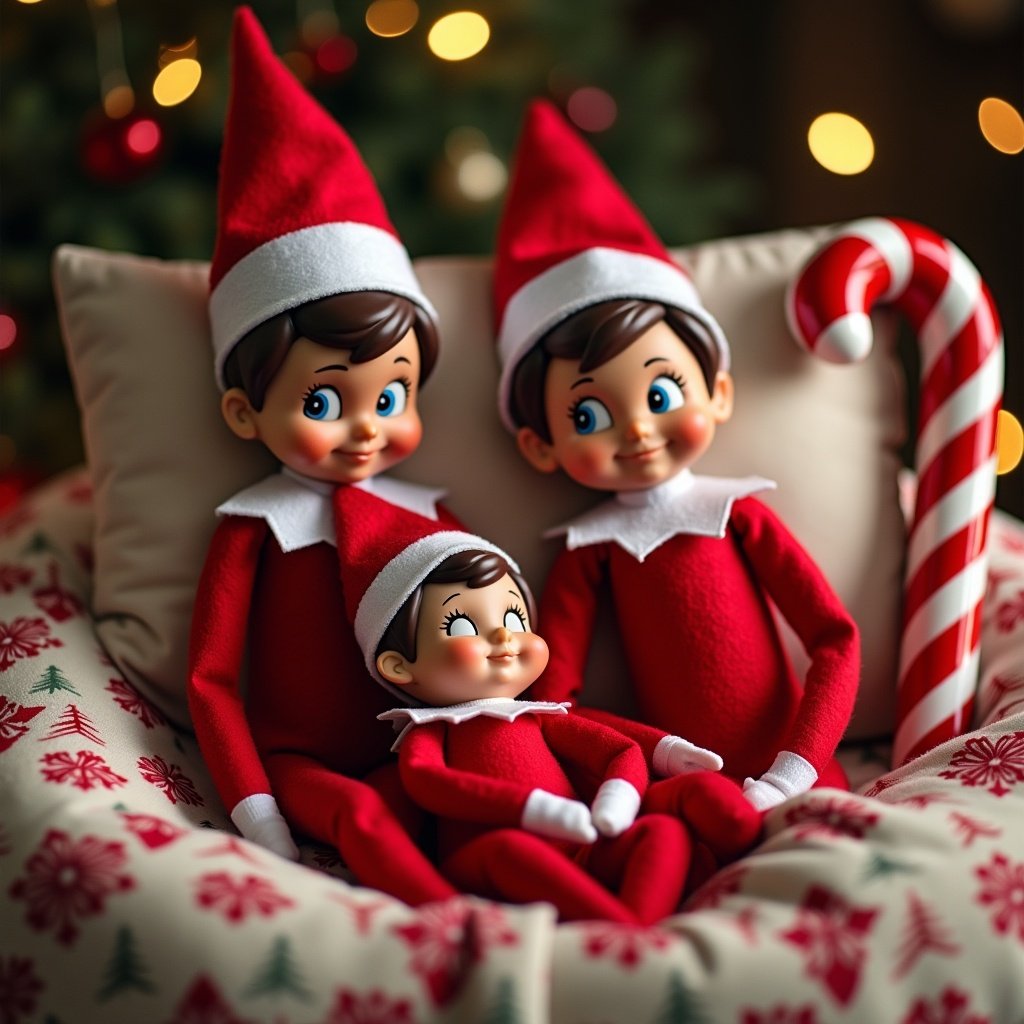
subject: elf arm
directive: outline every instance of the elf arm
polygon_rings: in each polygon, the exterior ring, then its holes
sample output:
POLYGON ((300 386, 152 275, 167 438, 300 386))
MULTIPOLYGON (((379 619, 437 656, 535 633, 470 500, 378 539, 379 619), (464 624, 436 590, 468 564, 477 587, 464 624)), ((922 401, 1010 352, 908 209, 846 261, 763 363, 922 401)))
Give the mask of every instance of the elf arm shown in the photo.
POLYGON ((237 827, 245 837, 292 860, 299 855, 273 798, 269 781, 255 746, 240 692, 240 678, 248 627, 250 604, 259 558, 266 536, 266 523, 247 517, 227 516, 220 521, 212 539, 197 589, 190 636, 187 689, 190 712, 197 738, 215 786, 237 827))
POLYGON ((746 785, 756 806, 769 806, 809 788, 833 755, 852 714, 860 671, 860 649, 858 629, 815 563, 771 510, 754 499, 745 499, 735 504, 731 520, 741 539, 743 549, 760 584, 797 635, 811 660, 805 679, 801 703, 787 737, 770 770, 760 780, 746 785), (777 792, 771 793, 763 787, 772 786, 777 792))
MULTIPOLYGON (((531 699, 578 702, 582 690, 584 673, 593 636, 598 597, 605 576, 606 544, 593 544, 574 549, 564 549, 553 564, 545 585, 538 611, 538 631, 549 643, 550 657, 546 670, 530 691, 531 699)), ((720 770, 723 762, 718 755, 654 727, 625 718, 605 710, 580 706, 576 710, 579 715, 621 733, 638 744, 650 769, 655 775, 670 776, 703 769, 720 770)))

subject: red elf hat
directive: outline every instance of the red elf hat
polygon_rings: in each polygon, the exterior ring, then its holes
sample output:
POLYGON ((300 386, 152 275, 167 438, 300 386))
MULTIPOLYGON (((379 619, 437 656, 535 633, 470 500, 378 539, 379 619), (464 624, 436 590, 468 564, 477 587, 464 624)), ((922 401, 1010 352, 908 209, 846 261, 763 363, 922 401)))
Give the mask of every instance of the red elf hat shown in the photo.
POLYGON ((436 321, 436 313, 420 288, 407 253, 390 221, 373 179, 350 137, 306 91, 275 55, 251 8, 241 7, 236 10, 232 40, 232 82, 219 177, 218 232, 210 274, 210 311, 217 382, 223 389, 222 366, 234 344, 250 330, 271 317, 302 304, 339 293, 378 290, 408 297, 436 321))
POLYGON ((517 574, 520 568, 503 550, 481 537, 442 524, 381 499, 359 485, 337 488, 334 498, 335 519, 345 523, 345 529, 338 531, 338 553, 345 601, 368 673, 381 685, 408 700, 404 691, 385 680, 376 669, 377 648, 387 629, 405 602, 430 573, 450 556, 467 550, 481 550, 500 555, 517 574))
POLYGON ((494 274, 494 302, 501 376, 499 387, 499 411, 509 431, 517 429, 510 412, 511 383, 516 367, 543 335, 572 314, 602 301, 630 298, 666 303, 691 315, 708 329, 719 351, 721 369, 729 369, 729 348, 722 329, 703 305, 689 276, 670 256, 659 238, 601 161, 549 101, 536 99, 529 106, 517 149, 513 174, 498 234, 494 274))

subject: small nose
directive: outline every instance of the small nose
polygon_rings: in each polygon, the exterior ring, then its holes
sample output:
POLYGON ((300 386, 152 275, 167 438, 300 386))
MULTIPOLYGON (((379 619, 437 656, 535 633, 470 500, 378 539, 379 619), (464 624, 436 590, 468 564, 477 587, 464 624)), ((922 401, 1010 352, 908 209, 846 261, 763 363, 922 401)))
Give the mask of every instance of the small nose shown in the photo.
POLYGON ((642 417, 635 417, 627 425, 625 432, 627 440, 638 441, 643 439, 650 435, 651 431, 651 426, 648 420, 642 417))
POLYGON ((494 630, 492 634, 492 642, 496 644, 507 644, 512 639, 512 634, 510 630, 502 624, 494 630))
POLYGON ((353 437, 360 440, 370 440, 377 436, 378 431, 377 427, 372 418, 368 417, 363 417, 356 421, 353 426, 352 431, 353 437))

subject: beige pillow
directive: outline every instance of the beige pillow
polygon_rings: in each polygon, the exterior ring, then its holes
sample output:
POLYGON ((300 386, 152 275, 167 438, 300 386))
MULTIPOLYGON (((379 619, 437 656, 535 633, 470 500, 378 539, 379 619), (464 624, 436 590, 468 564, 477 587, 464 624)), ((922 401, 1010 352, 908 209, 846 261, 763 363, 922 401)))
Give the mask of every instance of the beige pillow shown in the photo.
MULTIPOLYGON (((68 355, 83 415, 87 454, 96 489, 96 583, 94 603, 102 641, 116 664, 177 720, 184 721, 185 660, 191 599, 218 503, 273 468, 260 447, 235 440, 220 421, 205 316, 206 278, 202 263, 168 263, 65 246, 55 254, 55 275, 68 355)), ((802 353, 788 334, 781 309, 783 288, 812 248, 815 232, 795 231, 709 243, 677 254, 693 271, 698 290, 731 339, 738 409, 698 468, 709 473, 766 475, 779 481, 779 490, 767 497, 818 561, 859 622, 864 636, 865 670, 851 735, 876 735, 891 730, 899 613, 903 527, 896 494, 897 449, 903 434, 904 403, 889 324, 872 357, 859 366, 833 367, 802 353)), ((416 261, 417 272, 442 321, 442 350, 436 371, 422 394, 425 442, 396 475, 449 488, 449 505, 469 527, 512 551, 538 590, 558 544, 539 540, 542 530, 594 502, 595 497, 561 477, 539 476, 521 460, 495 414, 496 373, 490 303, 490 264, 483 259, 431 258, 416 261)), ((613 628, 606 624, 592 660, 594 699, 621 707, 613 628)))

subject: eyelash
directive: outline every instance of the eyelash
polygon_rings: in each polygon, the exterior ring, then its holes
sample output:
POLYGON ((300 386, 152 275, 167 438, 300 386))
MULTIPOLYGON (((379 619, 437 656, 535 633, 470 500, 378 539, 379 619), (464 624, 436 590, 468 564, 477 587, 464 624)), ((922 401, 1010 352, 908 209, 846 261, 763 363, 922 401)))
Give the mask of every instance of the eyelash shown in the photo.
POLYGON ((673 370, 658 372, 657 376, 666 376, 679 386, 680 389, 685 392, 687 382, 677 371, 673 370))
POLYGON ((403 377, 397 378, 398 382, 402 385, 405 391, 407 396, 411 393, 412 388, 412 384, 411 380, 407 377, 403 377))
POLYGON ((506 614, 512 612, 518 615, 525 624, 529 621, 526 613, 518 604, 510 604, 506 609, 506 614))
POLYGON ((456 619, 468 617, 458 609, 456 607, 446 615, 440 627, 439 627, 442 632, 446 632, 448 628, 456 619))

